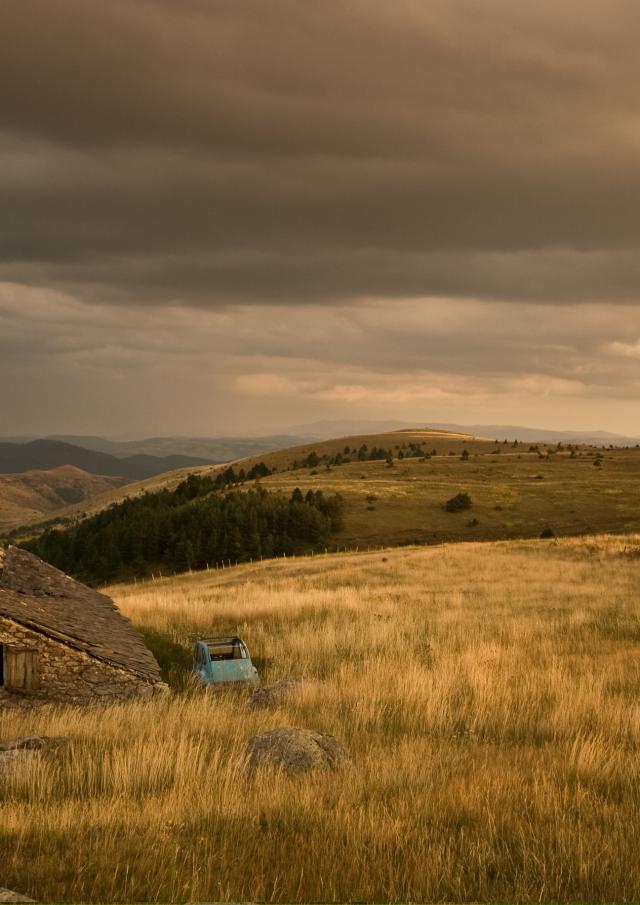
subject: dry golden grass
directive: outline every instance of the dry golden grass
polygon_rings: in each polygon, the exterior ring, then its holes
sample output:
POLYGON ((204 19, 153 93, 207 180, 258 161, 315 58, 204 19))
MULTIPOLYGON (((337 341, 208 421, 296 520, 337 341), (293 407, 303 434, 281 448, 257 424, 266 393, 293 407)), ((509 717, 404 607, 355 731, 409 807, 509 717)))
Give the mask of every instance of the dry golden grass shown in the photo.
POLYGON ((0 882, 44 901, 624 901, 640 899, 640 870, 635 829, 640 807, 640 538, 636 537, 462 545, 270 562, 110 591, 133 621, 187 645, 194 636, 237 628, 246 639, 268 682, 288 673, 303 676, 306 682, 284 706, 272 711, 253 712, 242 695, 194 693, 96 711, 65 710, 0 714, 0 737, 37 732, 70 735, 71 743, 50 759, 26 764, 11 776, 0 800, 0 882), (355 765, 337 773, 288 779, 281 774, 246 777, 241 763, 248 736, 279 724, 314 728, 342 737, 354 755, 355 765))

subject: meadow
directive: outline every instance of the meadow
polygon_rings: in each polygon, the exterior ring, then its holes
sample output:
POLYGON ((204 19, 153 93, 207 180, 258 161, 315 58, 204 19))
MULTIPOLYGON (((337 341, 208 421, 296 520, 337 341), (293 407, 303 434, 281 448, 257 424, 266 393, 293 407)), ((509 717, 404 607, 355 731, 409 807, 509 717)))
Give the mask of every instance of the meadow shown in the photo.
MULTIPOLYGON (((584 447, 576 451, 548 447, 530 451, 528 445, 513 446, 476 441, 440 440, 437 454, 428 459, 395 457, 392 467, 383 462, 352 462, 336 467, 281 470, 259 482, 267 489, 291 493, 295 487, 342 494, 345 500, 345 529, 334 538, 336 546, 362 550, 370 546, 537 537, 548 528, 557 536, 640 531, 640 448, 598 450, 584 447), (470 493, 472 509, 456 513, 445 512, 443 504, 461 490, 470 493), (460 458, 465 448, 469 453, 469 459, 460 458)), ((395 433, 395 443, 402 442, 402 432, 395 433)))
POLYGON ((69 736, 70 742, 53 755, 20 765, 3 780, 0 802, 0 882, 42 901, 266 901, 270 902, 353 901, 622 902, 640 899, 640 869, 635 829, 640 811, 640 535, 445 545, 281 560, 108 589, 112 596, 160 653, 189 650, 194 637, 235 630, 245 638, 266 682, 291 674, 305 680, 291 698, 275 710, 254 710, 241 693, 210 694, 192 689, 176 667, 168 672, 177 691, 163 699, 85 711, 71 708, 0 712, 0 738, 36 733, 69 736), (250 735, 275 726, 301 726, 335 734, 347 744, 355 763, 339 771, 291 778, 277 772, 246 774, 243 751, 250 735))
MULTIPOLYGON (((248 490, 258 483, 266 489, 290 495, 295 488, 341 494, 345 501, 344 529, 331 538, 330 549, 365 550, 372 547, 465 541, 536 538, 545 530, 561 535, 640 532, 640 448, 557 447, 552 445, 506 444, 442 431, 406 430, 383 434, 341 438, 271 452, 232 463, 237 472, 263 462, 275 473, 238 486, 248 490), (393 465, 381 460, 358 461, 356 452, 362 444, 393 451, 393 465), (445 512, 443 503, 463 490, 471 496, 472 508, 458 513, 445 512), (306 467, 301 464, 313 451, 320 457, 341 455, 345 461, 339 465, 306 467), (409 455, 413 443, 429 452, 429 458, 409 455)), ((59 509, 54 515, 68 520, 93 514, 126 497, 163 488, 174 489, 190 472, 201 475, 226 469, 226 465, 171 472, 100 494, 90 502, 59 509)), ((23 540, 42 530, 33 525, 19 535, 23 540)))

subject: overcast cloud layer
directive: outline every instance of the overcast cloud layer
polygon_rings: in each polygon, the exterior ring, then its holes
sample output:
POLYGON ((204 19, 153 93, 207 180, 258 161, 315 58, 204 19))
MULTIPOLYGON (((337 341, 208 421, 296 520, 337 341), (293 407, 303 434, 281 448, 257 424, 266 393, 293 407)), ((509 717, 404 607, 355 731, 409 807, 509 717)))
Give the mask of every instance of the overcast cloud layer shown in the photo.
POLYGON ((262 0, 2 0, 0 21, 0 432, 209 433, 263 431, 318 417, 400 417, 412 420, 522 421, 559 428, 604 428, 640 435, 640 94, 640 9, 634 0, 540 0, 527 5, 507 0, 398 0, 394 3, 262 0))

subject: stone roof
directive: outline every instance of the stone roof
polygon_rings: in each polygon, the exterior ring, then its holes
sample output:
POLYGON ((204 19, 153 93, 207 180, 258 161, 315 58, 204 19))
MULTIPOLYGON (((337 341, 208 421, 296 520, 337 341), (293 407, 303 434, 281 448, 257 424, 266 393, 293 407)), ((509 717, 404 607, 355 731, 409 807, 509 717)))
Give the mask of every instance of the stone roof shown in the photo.
POLYGON ((153 683, 162 681, 158 665, 137 631, 119 611, 110 598, 78 582, 21 548, 10 545, 6 551, 0 550, 0 615, 105 662, 124 669, 153 683))

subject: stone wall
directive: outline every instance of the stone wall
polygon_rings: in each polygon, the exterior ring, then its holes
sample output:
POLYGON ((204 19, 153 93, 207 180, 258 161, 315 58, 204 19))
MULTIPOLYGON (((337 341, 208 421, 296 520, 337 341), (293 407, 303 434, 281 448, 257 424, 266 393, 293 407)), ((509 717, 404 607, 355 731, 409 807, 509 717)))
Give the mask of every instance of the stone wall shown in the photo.
POLYGON ((25 646, 38 649, 39 655, 40 689, 28 697, 77 704, 84 704, 100 701, 106 702, 137 697, 150 698, 153 694, 167 690, 163 682, 153 684, 134 674, 106 663, 37 632, 31 630, 5 617, 0 616, 0 644, 25 646))

